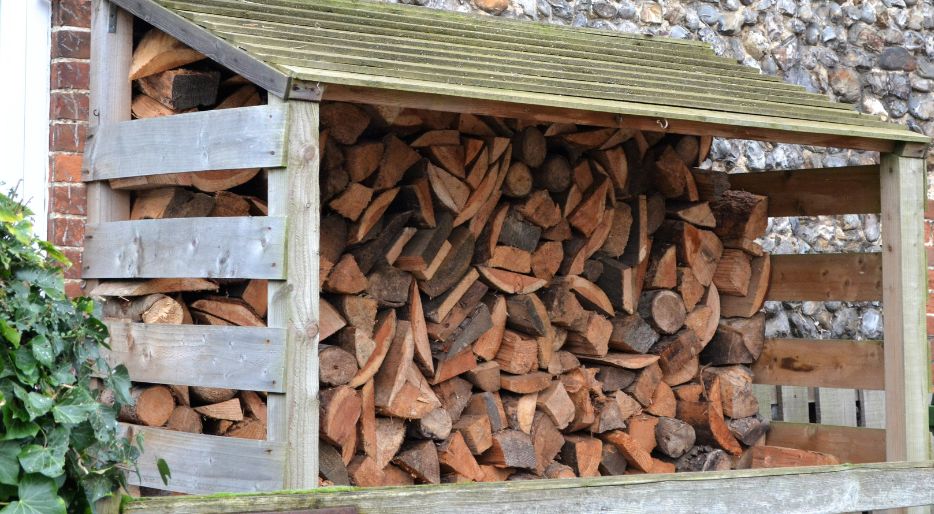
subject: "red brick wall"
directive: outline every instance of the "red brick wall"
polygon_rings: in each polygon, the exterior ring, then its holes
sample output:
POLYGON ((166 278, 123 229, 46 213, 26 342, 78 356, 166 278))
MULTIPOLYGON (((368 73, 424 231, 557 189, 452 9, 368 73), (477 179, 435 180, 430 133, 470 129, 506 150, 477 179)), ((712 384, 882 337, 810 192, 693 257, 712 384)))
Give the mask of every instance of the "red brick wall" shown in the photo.
POLYGON ((50 101, 49 210, 48 239, 62 248, 75 265, 66 274, 68 292, 73 295, 81 294, 79 278, 86 206, 85 186, 80 183, 81 153, 83 149, 87 126, 89 94, 90 20, 91 0, 52 0, 52 15, 50 101))

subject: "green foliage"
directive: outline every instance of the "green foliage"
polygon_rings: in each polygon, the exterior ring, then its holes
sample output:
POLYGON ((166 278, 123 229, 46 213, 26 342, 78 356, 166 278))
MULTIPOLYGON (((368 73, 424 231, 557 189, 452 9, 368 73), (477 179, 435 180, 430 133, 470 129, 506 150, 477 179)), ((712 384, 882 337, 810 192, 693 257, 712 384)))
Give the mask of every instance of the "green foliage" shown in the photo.
POLYGON ((65 295, 62 268, 71 264, 52 244, 33 238, 29 211, 8 196, 0 195, 0 416, 0 514, 48 514, 89 512, 96 501, 111 494, 124 481, 124 471, 133 468, 140 451, 125 438, 118 436, 116 416, 120 406, 131 402, 129 394, 130 381, 125 367, 110 368, 100 355, 107 334, 106 327, 92 315, 93 303, 87 298, 72 300, 65 295), (104 377, 102 390, 113 391, 114 401, 109 406, 99 402, 99 392, 91 388, 92 373, 104 377))

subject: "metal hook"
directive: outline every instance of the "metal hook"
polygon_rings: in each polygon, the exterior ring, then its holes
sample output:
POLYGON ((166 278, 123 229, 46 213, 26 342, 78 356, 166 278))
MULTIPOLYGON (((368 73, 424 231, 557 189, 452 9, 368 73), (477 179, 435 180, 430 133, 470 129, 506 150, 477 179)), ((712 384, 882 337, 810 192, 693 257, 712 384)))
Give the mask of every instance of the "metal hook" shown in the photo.
POLYGON ((669 124, 668 120, 663 118, 664 119, 660 119, 656 120, 656 122, 663 131, 667 130, 669 126, 669 124))

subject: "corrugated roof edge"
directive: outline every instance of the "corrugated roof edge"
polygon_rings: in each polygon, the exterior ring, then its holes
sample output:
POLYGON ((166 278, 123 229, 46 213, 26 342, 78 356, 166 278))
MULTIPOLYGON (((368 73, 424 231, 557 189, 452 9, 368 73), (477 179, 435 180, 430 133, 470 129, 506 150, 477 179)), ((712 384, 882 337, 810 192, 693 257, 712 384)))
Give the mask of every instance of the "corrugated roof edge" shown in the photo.
MULTIPOLYGON (((872 129, 844 124, 798 120, 769 121, 769 117, 745 115, 634 103, 601 101, 582 98, 571 99, 557 95, 536 94, 490 90, 486 88, 453 88, 457 94, 448 96, 488 100, 634 116, 651 116, 688 122, 744 127, 772 133, 775 141, 800 142, 800 133, 824 134, 854 139, 927 144, 931 142, 928 136, 909 131, 905 126, 893 123, 890 129, 872 129), (791 139, 783 138, 782 134, 795 135, 791 139)), ((417 82, 328 72, 324 74, 314 70, 272 65, 228 42, 215 34, 151 0, 111 0, 115 4, 204 54, 280 98, 289 98, 293 89, 294 79, 350 86, 364 86, 390 90, 395 89, 411 92, 438 93, 417 82)), ((868 145, 862 143, 849 146, 855 148, 884 148, 889 145, 868 145)))

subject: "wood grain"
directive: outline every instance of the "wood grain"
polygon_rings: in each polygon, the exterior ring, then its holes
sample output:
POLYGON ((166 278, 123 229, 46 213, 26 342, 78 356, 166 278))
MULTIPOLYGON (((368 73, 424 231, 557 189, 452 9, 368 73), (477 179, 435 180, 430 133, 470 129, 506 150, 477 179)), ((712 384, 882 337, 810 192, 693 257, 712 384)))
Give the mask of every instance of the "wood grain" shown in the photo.
POLYGON ((766 300, 781 301, 802 301, 806 300, 825 301, 831 300, 848 301, 870 301, 882 299, 882 255, 878 253, 841 253, 835 254, 771 255, 771 276, 766 300))
POLYGON ((651 474, 553 480, 536 480, 410 487, 356 488, 337 487, 305 492, 206 497, 149 498, 131 500, 124 512, 143 514, 246 512, 282 511, 350 505, 362 512, 409 513, 512 513, 533 511, 545 514, 564 514, 570 512, 660 513, 685 512, 731 513, 736 512, 771 512, 780 504, 782 513, 855 512, 934 503, 934 463, 894 463, 651 475, 651 474))
POLYGON ((188 218, 107 222, 87 226, 82 273, 84 278, 233 278, 278 279, 284 276, 284 264, 285 218, 271 217, 188 218))
POLYGON ((768 215, 772 217, 877 213, 881 212, 879 189, 879 165, 771 171, 751 173, 729 174, 731 188, 768 196, 768 215), (841 187, 845 187, 845 194, 841 194, 841 187))
POLYGON ((877 390, 882 390, 884 385, 883 368, 883 341, 821 340, 797 339, 767 339, 759 358, 752 366, 756 383, 761 384, 877 390))
POLYGON ((766 444, 829 453, 837 457, 841 462, 860 463, 876 463, 885 461, 885 430, 802 423, 795 423, 772 421, 767 437, 766 444))
POLYGON ((110 350, 103 354, 111 365, 122 363, 126 365, 133 380, 150 383, 230 388, 243 390, 281 392, 284 387, 284 330, 271 328, 149 324, 104 320, 110 332, 110 350))
POLYGON ((87 180, 102 180, 184 172, 271 167, 282 166, 285 162, 285 111, 281 106, 258 106, 208 111, 129 121, 102 126, 89 140, 82 166, 82 179, 87 180))

